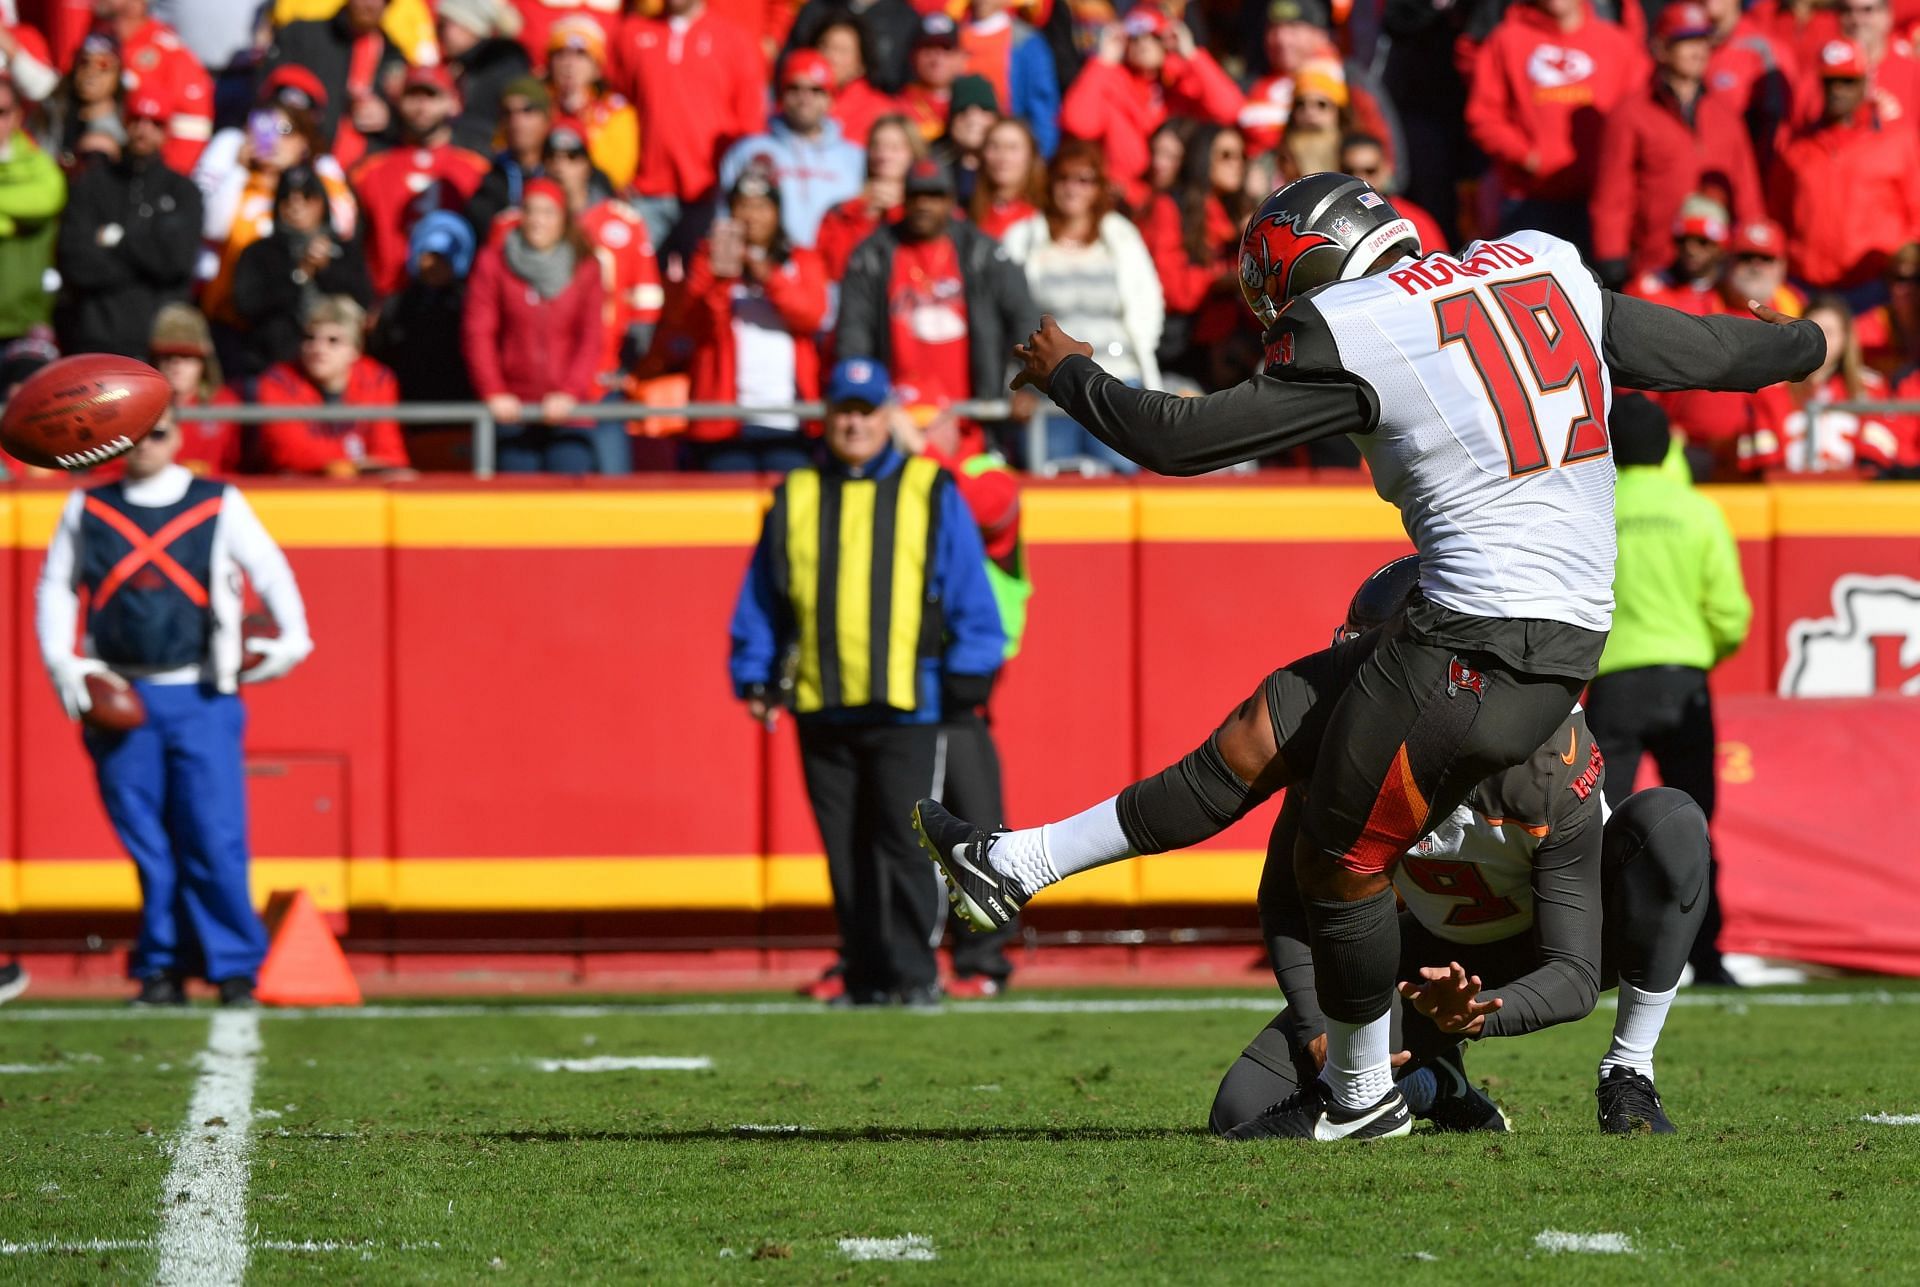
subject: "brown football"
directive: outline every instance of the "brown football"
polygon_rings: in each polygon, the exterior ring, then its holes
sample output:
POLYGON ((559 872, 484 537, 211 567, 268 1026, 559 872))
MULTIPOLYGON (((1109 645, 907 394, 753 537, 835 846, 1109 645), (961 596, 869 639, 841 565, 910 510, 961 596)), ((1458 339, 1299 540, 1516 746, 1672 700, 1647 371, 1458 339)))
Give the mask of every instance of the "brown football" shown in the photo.
POLYGON ((38 467, 74 470, 96 465, 124 453, 153 428, 170 404, 171 390, 163 374, 143 362, 115 355, 83 354, 53 361, 18 385, 0 417, 0 445, 15 458, 38 467))
POLYGON ((140 726, 147 719, 144 704, 136 691, 128 684, 100 674, 91 674, 85 680, 91 707, 82 717, 84 723, 98 730, 110 732, 125 732, 140 726))
POLYGON ((242 623, 243 656, 241 666, 242 672, 250 670, 265 660, 264 655, 251 647, 253 640, 261 638, 278 638, 281 631, 271 615, 264 613, 253 613, 246 616, 242 623))

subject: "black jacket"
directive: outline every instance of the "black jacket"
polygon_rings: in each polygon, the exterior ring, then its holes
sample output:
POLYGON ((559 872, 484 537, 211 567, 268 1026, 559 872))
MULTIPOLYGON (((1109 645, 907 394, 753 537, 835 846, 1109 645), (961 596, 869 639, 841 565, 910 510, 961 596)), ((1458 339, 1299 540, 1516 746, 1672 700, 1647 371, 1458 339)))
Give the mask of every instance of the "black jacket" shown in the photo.
POLYGON ((145 161, 126 158, 118 162, 92 161, 72 181, 58 241, 56 259, 63 286, 56 310, 56 327, 63 352, 99 351, 146 359, 152 320, 163 303, 187 300, 200 247, 202 200, 196 185, 155 158, 145 161))
MULTIPOLYGON (((282 64, 295 64, 311 70, 325 88, 328 99, 322 118, 322 131, 331 152, 336 131, 349 106, 347 88, 354 38, 349 28, 344 7, 333 19, 293 22, 281 28, 267 54, 262 71, 263 78, 282 64)), ((394 70, 405 65, 405 59, 384 35, 374 78, 376 86, 394 70)))
POLYGON ((463 109, 453 122, 453 143, 485 156, 493 151, 495 134, 500 115, 500 100, 505 87, 516 79, 530 74, 531 64, 526 51, 517 41, 497 37, 484 40, 469 51, 450 61, 449 70, 456 76, 463 109))
MULTIPOLYGON (((1007 254, 1000 242, 968 223, 953 220, 946 231, 957 249, 967 312, 971 398, 986 400, 1006 397, 1011 348, 1038 326, 1038 314, 1031 300, 1024 272, 1007 254)), ((867 357, 891 370, 891 322, 888 297, 895 253, 900 243, 898 224, 883 226, 854 249, 842 285, 836 351, 840 358, 867 357)))
MULTIPOLYGON (((236 262, 232 282, 232 306, 247 328, 241 339, 239 370, 229 374, 243 376, 258 375, 276 362, 297 360, 303 327, 301 314, 307 293, 306 273, 300 272, 289 237, 279 231, 247 247, 236 262)), ((358 241, 336 243, 341 253, 322 268, 311 284, 323 295, 349 295, 364 307, 371 303, 372 290, 361 247, 358 241)))
POLYGON ((920 30, 921 17, 906 0, 876 0, 864 9, 853 10, 842 0, 806 0, 795 17, 783 53, 812 46, 828 20, 850 14, 863 31, 867 79, 883 93, 896 94, 909 81, 912 44, 920 30))
POLYGON ((461 402, 475 399, 463 356, 461 324, 466 290, 464 281, 441 289, 410 281, 400 292, 387 300, 381 310, 369 344, 369 355, 392 369, 398 378, 402 399, 411 402, 461 402))

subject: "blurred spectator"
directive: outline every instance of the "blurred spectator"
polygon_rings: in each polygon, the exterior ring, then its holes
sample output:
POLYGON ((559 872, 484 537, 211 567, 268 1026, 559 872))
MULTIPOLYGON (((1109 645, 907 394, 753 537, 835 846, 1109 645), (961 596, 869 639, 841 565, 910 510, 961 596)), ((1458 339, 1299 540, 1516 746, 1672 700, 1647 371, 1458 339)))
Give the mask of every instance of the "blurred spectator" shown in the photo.
POLYGON ((1356 132, 1347 135, 1341 145, 1341 157, 1338 169, 1368 182, 1378 191, 1390 196, 1395 210, 1414 224, 1424 254, 1452 249, 1448 238, 1433 216, 1401 192, 1396 169, 1387 159, 1383 143, 1372 135, 1356 132))
POLYGON ((429 210, 445 208, 461 212, 489 169, 488 162, 480 155, 451 144, 451 123, 459 105, 444 67, 416 67, 407 72, 400 107, 401 145, 366 158, 352 173, 353 185, 361 199, 367 266, 376 294, 385 295, 399 288, 404 276, 408 232, 413 221, 429 210))
POLYGON ((1271 0, 1266 9, 1265 53, 1269 73, 1254 84, 1236 119, 1252 154, 1271 152, 1279 147, 1294 106, 1297 78, 1311 66, 1323 83, 1330 80, 1341 86, 1336 96, 1351 113, 1353 127, 1383 141, 1391 164, 1403 154, 1399 121, 1383 91, 1356 61, 1344 60, 1330 33, 1334 22, 1325 0, 1271 0))
POLYGON ((153 0, 152 15, 174 29, 180 40, 215 81, 214 103, 216 119, 227 88, 240 88, 242 101, 251 96, 251 82, 258 30, 264 25, 261 0, 153 0))
POLYGON ((908 116, 915 124, 926 142, 932 143, 946 133, 951 113, 950 103, 953 84, 964 72, 967 59, 961 48, 958 26, 948 15, 936 11, 926 15, 912 44, 909 81, 902 87, 899 95, 908 116))
POLYGON ((1189 118, 1172 116, 1155 129, 1149 139, 1149 161, 1143 184, 1132 197, 1122 194, 1127 207, 1137 221, 1143 221, 1155 197, 1173 192, 1178 184, 1190 143, 1200 124, 1189 118))
MULTIPOLYGON (((435 35, 433 0, 386 0, 379 18, 380 29, 405 61, 414 66, 437 65, 440 60, 435 35)), ((345 0, 272 0, 268 15, 273 26, 283 29, 294 22, 324 19, 338 12, 345 0)), ((394 94, 392 86, 383 86, 383 91, 390 99, 394 94)))
POLYGON ((1240 238, 1254 205, 1245 188, 1246 160, 1243 136, 1233 127, 1211 127, 1199 130, 1188 149, 1181 179, 1174 192, 1155 199, 1142 232, 1159 273, 1167 314, 1160 353, 1161 367, 1180 371, 1208 384, 1216 383, 1207 350, 1239 329, 1242 308, 1238 271, 1240 238))
MULTIPOLYGON (((256 398, 260 405, 291 408, 344 405, 386 406, 399 402, 399 386, 392 372, 362 353, 366 317, 363 308, 347 297, 321 297, 304 313, 299 361, 272 366, 259 380, 256 398)), ((326 421, 288 418, 262 424, 258 443, 260 468, 266 472, 318 475, 339 478, 406 469, 408 456, 400 428, 393 420, 326 421)))
POLYGON ((623 192, 631 185, 639 163, 639 121, 634 109, 624 98, 604 88, 608 49, 602 28, 591 17, 577 15, 554 22, 549 34, 548 74, 554 124, 570 126, 585 138, 595 166, 607 176, 615 191, 623 192))
POLYGON ((929 155, 944 166, 953 177, 958 198, 963 203, 971 198, 980 172, 983 151, 988 132, 1000 118, 998 104, 991 85, 977 75, 967 74, 955 80, 950 96, 948 129, 930 148, 929 155))
POLYGON ((1298 72, 1287 127, 1278 147, 1276 170, 1269 174, 1257 173, 1249 182, 1253 191, 1268 190, 1307 175, 1337 170, 1342 142, 1354 121, 1347 87, 1335 62, 1310 63, 1298 72))
MULTIPOLYGON (((1585 702, 1588 724, 1609 769, 1603 789, 1608 806, 1618 809, 1633 791, 1642 755, 1651 753, 1663 784, 1687 793, 1711 821, 1717 799, 1716 740, 1709 672, 1741 648, 1753 619, 1734 536, 1721 509, 1666 466, 1671 443, 1665 414, 1645 397, 1629 394, 1615 398, 1609 424, 1617 466, 1616 503, 1618 554, 1614 578, 1615 620, 1585 702)), ((1717 875, 1709 864, 1706 915, 1689 953, 1696 986, 1733 986, 1720 956, 1717 875)))
POLYGON ((1750 8, 1750 15, 1764 32, 1791 51, 1795 65, 1804 73, 1818 66, 1820 50, 1830 41, 1840 37, 1836 8, 1816 0, 1757 0, 1750 8))
POLYGON ((892 96, 908 84, 910 56, 922 23, 921 15, 905 0, 804 0, 790 29, 785 52, 811 46, 833 54, 820 42, 825 30, 832 24, 848 17, 858 24, 862 35, 861 46, 866 76, 878 91, 892 96))
POLYGON ((502 96, 509 85, 531 73, 531 63, 525 48, 515 38, 523 28, 520 14, 507 0, 439 0, 436 27, 441 55, 454 80, 463 107, 453 124, 454 145, 485 155, 491 155, 500 118, 502 96))
POLYGON ((238 375, 252 376, 277 363, 294 362, 299 356, 303 333, 301 319, 324 297, 349 297, 364 308, 371 302, 372 291, 359 241, 341 234, 331 222, 328 189, 315 169, 302 163, 280 173, 274 199, 271 235, 250 244, 240 255, 232 276, 231 310, 242 329, 240 351, 245 357, 238 375))
MULTIPOLYGON (((715 221, 710 236, 696 252, 675 307, 663 325, 681 346, 691 346, 691 398, 699 402, 738 403, 746 407, 780 407, 817 398, 820 392, 819 356, 814 338, 826 317, 829 290, 821 259, 815 252, 791 245, 781 221, 781 191, 759 170, 750 169, 739 178, 729 196, 727 216, 715 221)), ((810 455, 797 416, 772 412, 749 413, 743 421, 695 421, 688 432, 689 466, 711 472, 786 471, 806 465, 810 455)))
POLYGON ((1006 113, 1027 123, 1044 157, 1051 156, 1058 143, 1061 94, 1050 47, 1037 31, 1013 15, 1013 0, 970 0, 970 19, 960 31, 960 47, 967 57, 967 72, 983 77, 992 88, 995 100, 1006 113))
POLYGON ((1851 312, 1843 298, 1832 294, 1816 296, 1807 303, 1804 316, 1818 323, 1827 339, 1827 360, 1804 381, 1771 386, 1756 395, 1758 428, 1739 444, 1742 469, 1805 473, 1859 470, 1887 471, 1916 461, 1912 418, 1828 409, 1810 417, 1810 403, 1880 401, 1888 397, 1887 381, 1863 362, 1853 329, 1851 312))
POLYGON ((1801 69, 1793 52, 1763 29, 1754 16, 1743 11, 1741 0, 1702 0, 1715 26, 1705 80, 1711 90, 1732 102, 1745 123, 1756 158, 1769 155, 1779 128, 1791 118, 1801 69))
POLYGON ((349 170, 368 152, 369 140, 385 140, 394 117, 382 92, 404 71, 405 59, 380 28, 387 0, 346 0, 334 16, 324 20, 291 22, 279 28, 265 60, 268 74, 287 64, 309 70, 323 86, 321 134, 329 142, 326 149, 349 170))
MULTIPOLYGON (((1132 387, 1154 389, 1162 386, 1156 357, 1166 311, 1155 266, 1137 229, 1114 209, 1103 153, 1096 144, 1068 139, 1049 166, 1045 211, 1009 228, 1003 239, 1008 255, 1023 266, 1034 310, 1054 316, 1064 330, 1092 345, 1094 358, 1103 370, 1132 387)), ((1134 474, 1138 466, 1102 443, 1063 413, 1049 416, 1047 459, 1086 458, 1096 460, 1121 473, 1134 474)))
POLYGON ((646 123, 635 184, 636 206, 647 223, 653 244, 664 248, 684 211, 710 199, 715 185, 717 161, 736 140, 765 130, 766 62, 756 36, 709 12, 705 0, 666 0, 665 17, 628 16, 622 29, 614 62, 620 78, 617 86, 646 123))
POLYGON ((623 12, 629 8, 642 13, 659 14, 661 0, 654 0, 629 6, 622 0, 512 0, 523 21, 519 39, 534 61, 536 74, 544 76, 547 70, 546 61, 551 46, 549 36, 552 26, 573 16, 585 16, 599 25, 610 49, 616 47, 623 21, 623 12))
POLYGON ((605 346, 605 290, 593 250, 570 216, 562 188, 549 177, 527 184, 518 223, 477 255, 467 295, 462 344, 470 379, 497 423, 501 472, 626 473, 624 427, 607 422, 572 424, 576 407, 602 398, 597 379, 605 346))
POLYGON ((900 802, 938 779, 939 723, 946 714, 985 703, 1007 646, 979 534, 949 475, 930 460, 907 461, 889 439, 887 374, 873 362, 855 359, 838 363, 830 379, 822 464, 793 471, 777 489, 738 597, 730 629, 729 677, 749 716, 770 729, 778 715, 786 657, 798 653, 792 697, 806 786, 824 846, 846 967, 844 1004, 929 1006, 941 998, 934 949, 945 915, 900 802), (836 583, 878 592, 832 597, 815 589, 836 583), (886 593, 883 587, 905 584, 912 593, 886 593))
POLYGON ((1586 0, 1525 0, 1509 9, 1477 54, 1466 115, 1473 140, 1495 163, 1498 232, 1521 228, 1543 230, 1587 247, 1589 226, 1588 201, 1592 193, 1605 115, 1647 79, 1647 57, 1620 27, 1595 17, 1586 0))
POLYGON ((151 17, 147 0, 95 0, 94 9, 99 25, 115 37, 121 49, 123 87, 130 96, 144 90, 166 105, 166 142, 161 154, 168 167, 182 174, 190 172, 212 134, 212 82, 207 73, 171 28, 151 17))
POLYGON ((843 276, 854 249, 884 222, 890 223, 900 218, 904 210, 904 183, 910 167, 925 155, 926 144, 916 129, 902 116, 894 115, 875 121, 866 145, 866 180, 859 195, 830 210, 821 222, 816 245, 829 281, 838 282, 843 276))
POLYGON ((1673 223, 1666 267, 1640 275, 1626 288, 1629 293, 1699 317, 1718 311, 1717 298, 1730 231, 1727 209, 1711 197, 1696 195, 1685 198, 1673 223))
MULTIPOLYGON (((336 159, 324 153, 314 94, 319 86, 304 69, 285 67, 276 70, 263 86, 263 99, 247 117, 245 129, 222 130, 209 145, 193 175, 204 201, 203 235, 207 249, 199 269, 204 280, 200 306, 216 324, 236 327, 241 321, 231 305, 233 274, 244 251, 272 232, 281 176, 296 167, 309 170, 326 195, 329 223, 339 239, 355 239, 360 223, 358 204, 336 159)), ((234 368, 251 375, 259 372, 237 354, 232 354, 234 368)))
POLYGON ((602 174, 595 169, 581 138, 562 127, 550 135, 545 166, 548 176, 561 187, 569 214, 593 251, 603 282, 603 327, 606 339, 598 374, 607 378, 637 365, 649 351, 664 299, 657 257, 642 219, 628 203, 615 199, 602 174))
POLYGON ((60 214, 67 202, 67 182, 55 160, 38 146, 23 124, 25 105, 15 83, 0 74, 0 341, 10 341, 51 322, 53 298, 45 280, 54 260, 60 214))
MULTIPOLYGON (((239 394, 224 384, 206 318, 189 304, 173 303, 162 306, 154 317, 147 359, 165 376, 172 391, 172 406, 177 410, 190 407, 240 405, 239 394)), ((240 468, 242 435, 239 426, 229 422, 193 419, 177 421, 181 444, 175 461, 199 476, 226 476, 240 468)))
POLYGON ((1889 262, 1886 278, 1887 302, 1856 315, 1855 329, 1865 362, 1882 374, 1891 377, 1920 362, 1920 243, 1909 243, 1895 252, 1889 262))
POLYGON ((199 192, 188 178, 168 168, 162 157, 172 110, 166 100, 147 93, 134 93, 127 101, 127 145, 119 161, 95 160, 83 167, 72 181, 57 241, 57 263, 63 285, 55 316, 63 352, 101 351, 139 358, 146 353, 153 318, 161 304, 187 299, 200 243, 202 204, 199 192))
POLYGON ((56 63, 41 32, 17 19, 17 5, 8 5, 0 14, 0 75, 12 81, 19 96, 27 102, 37 104, 49 98, 54 92, 60 79, 56 63))
POLYGON ((121 124, 121 59, 117 40, 105 32, 94 32, 85 37, 77 53, 72 67, 43 105, 43 146, 58 157, 64 168, 74 166, 81 136, 91 126, 99 126, 113 136, 115 148, 124 143, 124 130, 121 124))
POLYGON ((410 402, 463 402, 475 399, 461 344, 467 281, 475 256, 475 237, 467 221, 449 211, 435 211, 424 216, 412 229, 409 241, 408 276, 405 286, 382 305, 369 345, 370 355, 397 374, 401 399, 410 402))
POLYGON ((1770 213, 1787 231, 1789 269, 1794 278, 1816 289, 1866 289, 1860 302, 1873 302, 1890 256, 1920 229, 1920 139, 1912 124, 1883 125, 1867 98, 1866 64, 1856 45, 1836 39, 1819 51, 1824 98, 1821 117, 1784 135, 1768 180, 1770 213))
POLYGON ((21 383, 47 364, 58 359, 61 355, 50 328, 41 327, 0 347, 0 402, 9 399, 21 383))
POLYGON ((843 138, 864 148, 871 127, 880 117, 902 113, 903 105, 895 97, 876 88, 869 78, 862 31, 858 21, 848 15, 829 20, 820 30, 812 47, 825 58, 832 72, 830 116, 840 125, 843 138))
POLYGON ((1763 210, 1763 197, 1746 129, 1733 100, 1704 85, 1713 25, 1705 7, 1690 0, 1675 0, 1660 15, 1656 25, 1656 70, 1647 89, 1627 96, 1606 120, 1590 206, 1595 270, 1611 289, 1659 266, 1667 257, 1666 241, 1684 199, 1693 192, 1714 196, 1741 223, 1758 218, 1763 210))
POLYGON ((830 209, 860 193, 866 161, 859 147, 843 138, 839 124, 828 115, 833 70, 818 51, 803 49, 788 55, 781 64, 778 86, 780 108, 765 133, 740 139, 726 153, 719 171, 719 183, 730 192, 747 169, 756 168, 770 176, 777 185, 784 228, 789 241, 797 247, 814 247, 821 221, 830 209))
POLYGON ((1098 48, 1064 97, 1061 124, 1065 134, 1101 143, 1107 155, 1110 171, 1129 203, 1140 209, 1144 202, 1150 138, 1169 116, 1185 116, 1222 125, 1236 121, 1244 99, 1238 87, 1204 50, 1196 48, 1190 31, 1154 6, 1142 5, 1129 12, 1124 24, 1108 25, 1101 30, 1098 48))
POLYGON ((1380 25, 1389 37, 1380 69, 1381 83, 1399 115, 1407 148, 1394 160, 1406 193, 1433 216, 1452 244, 1459 245, 1482 233, 1475 211, 1461 207, 1472 199, 1473 184, 1486 164, 1471 139, 1466 120, 1467 84, 1479 45, 1486 39, 1506 8, 1506 0, 1383 0, 1380 25))
MULTIPOLYGON (((1033 136, 1023 121, 1011 117, 994 123, 988 131, 981 152, 981 172, 967 204, 969 217, 981 230, 994 237, 1002 237, 1010 226, 1034 215, 1044 201, 1047 188, 1047 170, 1033 136)), ((1105 167, 1102 159, 1101 170, 1104 177, 1105 167)))
MULTIPOLYGON (((1871 100, 1883 124, 1903 123, 1911 127, 1920 127, 1920 66, 1906 40, 1893 36, 1894 16, 1889 0, 1840 0, 1836 7, 1841 37, 1852 41, 1863 54, 1868 74, 1871 100)), ((1801 85, 1802 118, 1818 117, 1822 107, 1818 87, 1809 82, 1801 85)))
POLYGON ((900 222, 881 227, 855 251, 842 286, 837 351, 842 358, 868 357, 911 383, 913 392, 903 400, 941 405, 968 399, 1000 399, 1005 393, 1010 348, 1038 324, 1023 274, 999 242, 965 222, 955 221, 953 179, 933 160, 917 162, 906 180, 906 211, 900 222))
POLYGON ((549 91, 544 83, 530 76, 512 82, 501 92, 500 107, 502 147, 493 153, 491 167, 468 203, 466 213, 477 239, 485 240, 498 214, 519 204, 525 182, 544 173, 542 166, 545 147, 552 125, 549 91))

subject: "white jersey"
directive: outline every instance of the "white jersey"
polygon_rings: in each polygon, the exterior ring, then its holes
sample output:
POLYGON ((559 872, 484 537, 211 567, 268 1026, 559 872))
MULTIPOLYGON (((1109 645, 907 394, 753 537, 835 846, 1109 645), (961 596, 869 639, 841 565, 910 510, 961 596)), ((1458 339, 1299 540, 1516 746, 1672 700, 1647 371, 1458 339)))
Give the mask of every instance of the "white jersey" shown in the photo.
POLYGON ((1369 277, 1330 286, 1308 296, 1332 336, 1342 367, 1365 380, 1378 398, 1379 424, 1353 439, 1369 463, 1377 492, 1397 507, 1421 557, 1421 585, 1426 598, 1444 608, 1476 617, 1554 620, 1597 632, 1610 629, 1616 540, 1613 501, 1615 472, 1606 428, 1611 382, 1603 355, 1601 290, 1571 244, 1543 233, 1521 231, 1501 240, 1473 243, 1457 256, 1436 253, 1369 277))

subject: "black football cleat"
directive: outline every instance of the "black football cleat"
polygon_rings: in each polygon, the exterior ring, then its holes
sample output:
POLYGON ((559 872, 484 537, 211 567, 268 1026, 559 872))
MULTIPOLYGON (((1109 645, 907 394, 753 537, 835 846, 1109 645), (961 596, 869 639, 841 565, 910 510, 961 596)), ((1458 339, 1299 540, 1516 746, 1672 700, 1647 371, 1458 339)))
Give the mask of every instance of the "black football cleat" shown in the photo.
POLYGON ((29 986, 31 981, 30 976, 23 966, 15 963, 0 967, 0 1005, 12 1000, 23 994, 29 986))
POLYGON ((140 979, 140 991, 128 1004, 139 1007, 184 1006, 189 1003, 181 980, 173 975, 164 973, 140 979))
POLYGON ((1413 1119, 1403 1095, 1396 1087, 1374 1105, 1360 1110, 1348 1110, 1335 1103, 1325 1083, 1318 1080, 1226 1133, 1226 1139, 1294 1138, 1326 1141, 1379 1139, 1409 1135, 1413 1119))
POLYGON ((1460 1052, 1456 1049, 1431 1059, 1425 1064, 1434 1074, 1438 1087, 1433 1105, 1426 1116, 1439 1131, 1467 1133, 1475 1132, 1508 1133, 1511 1128, 1506 1115, 1482 1090, 1474 1086, 1466 1074, 1460 1052))
POLYGON ((1675 1126, 1665 1114, 1660 1098, 1651 1079, 1630 1067, 1616 1066, 1600 1079, 1596 1092, 1599 1127, 1603 1133, 1621 1135, 1644 1133, 1661 1134, 1677 1134, 1675 1126))
POLYGON ((252 979, 242 976, 235 976, 219 981, 218 988, 220 1005, 227 1008, 242 1009, 256 1008, 257 1004, 254 993, 254 983, 252 979))
POLYGON ((914 806, 912 822, 921 844, 939 868, 949 890, 949 900, 958 915, 978 932, 1001 929, 1015 918, 1023 900, 1008 880, 991 866, 988 854, 993 838, 988 832, 952 815, 933 799, 923 799, 914 806))

